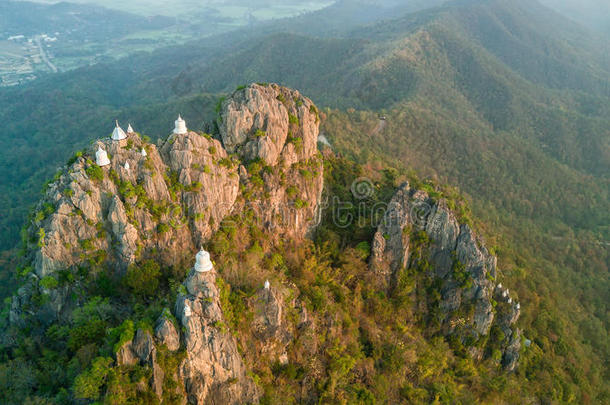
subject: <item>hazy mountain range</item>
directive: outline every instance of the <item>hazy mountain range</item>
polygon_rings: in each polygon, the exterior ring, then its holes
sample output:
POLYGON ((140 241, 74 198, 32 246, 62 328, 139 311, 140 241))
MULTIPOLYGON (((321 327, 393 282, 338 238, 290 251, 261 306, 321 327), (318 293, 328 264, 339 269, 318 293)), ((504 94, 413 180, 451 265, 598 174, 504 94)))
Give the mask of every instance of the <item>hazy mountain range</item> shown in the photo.
MULTIPOLYGON (((242 12, 243 7, 250 11, 261 10, 277 10, 283 18, 286 14, 303 12, 322 8, 334 2, 329 0, 325 1, 291 2, 271 0, 253 1, 229 0, 212 0, 200 1, 186 0, 172 1, 171 5, 166 2, 153 0, 153 1, 132 0, 128 2, 123 2, 115 0, 76 0, 71 3, 94 4, 114 9, 146 15, 164 15, 171 16, 192 14, 203 8, 220 8, 233 11, 228 11, 228 15, 242 12)), ((561 13, 565 16, 589 28, 608 35, 610 31, 608 20, 610 16, 610 5, 605 0, 540 0, 541 3, 561 13)), ((403 1, 385 0, 358 0, 358 7, 365 8, 370 5, 379 9, 419 3, 427 7, 431 7, 438 3, 442 3, 446 0, 435 2, 422 2, 418 0, 403 1)), ((37 0, 41 3, 57 3, 57 0, 37 0)))

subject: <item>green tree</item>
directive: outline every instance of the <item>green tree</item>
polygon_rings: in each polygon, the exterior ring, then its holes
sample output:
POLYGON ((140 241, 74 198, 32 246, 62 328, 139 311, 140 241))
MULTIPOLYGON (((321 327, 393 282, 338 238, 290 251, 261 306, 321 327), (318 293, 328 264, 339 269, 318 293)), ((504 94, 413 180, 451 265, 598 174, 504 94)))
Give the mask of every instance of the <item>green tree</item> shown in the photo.
POLYGON ((97 357, 93 362, 91 368, 76 377, 73 388, 74 394, 76 398, 81 399, 97 400, 100 396, 100 390, 104 384, 110 370, 110 366, 112 362, 112 358, 97 357))
POLYGON ((133 264, 129 266, 125 279, 126 284, 138 295, 143 296, 150 296, 155 294, 159 285, 159 280, 161 273, 159 264, 153 260, 147 260, 139 265, 133 264))

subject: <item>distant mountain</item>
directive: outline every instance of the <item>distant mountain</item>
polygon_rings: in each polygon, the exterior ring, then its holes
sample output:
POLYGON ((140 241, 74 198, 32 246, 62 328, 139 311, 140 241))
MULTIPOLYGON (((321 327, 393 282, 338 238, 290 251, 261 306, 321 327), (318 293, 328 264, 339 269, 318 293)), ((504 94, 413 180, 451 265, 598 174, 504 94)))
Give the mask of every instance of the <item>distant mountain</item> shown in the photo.
POLYGON ((155 17, 149 18, 92 5, 82 5, 64 2, 49 5, 31 2, 7 0, 0 3, 0 32, 5 36, 17 35, 21 34, 26 36, 46 33, 51 35, 58 34, 86 37, 90 40, 106 41, 123 36, 130 32, 145 29, 159 29, 173 24, 175 20, 165 17, 155 17))
POLYGON ((456 91, 497 130, 508 130, 523 126, 531 128, 536 120, 555 121, 556 106, 562 105, 561 109, 571 111, 586 122, 576 130, 569 122, 556 122, 553 128, 546 125, 530 134, 546 145, 565 163, 592 173, 604 174, 610 163, 604 134, 609 110, 606 101, 610 95, 610 65, 607 54, 608 43, 589 42, 586 34, 551 12, 540 25, 540 17, 548 11, 535 3, 475 2, 467 8, 453 4, 353 31, 344 39, 314 39, 295 35, 275 34, 233 49, 227 57, 192 63, 171 84, 180 92, 227 91, 243 82, 254 80, 273 80, 307 89, 309 93, 328 104, 361 108, 391 108, 395 103, 425 97, 429 100, 444 97, 456 91), (564 26, 564 30, 556 35, 553 27, 564 26))
POLYGON ((391 19, 397 16, 439 6, 447 0, 423 0, 389 1, 365 0, 338 0, 326 8, 282 21, 272 23, 265 26, 258 32, 286 32, 321 37, 336 37, 349 36, 349 32, 359 26, 373 23, 380 20, 391 19))
POLYGON ((541 3, 558 11, 568 18, 580 23, 590 29, 595 30, 610 37, 610 3, 605 0, 540 0, 541 3))

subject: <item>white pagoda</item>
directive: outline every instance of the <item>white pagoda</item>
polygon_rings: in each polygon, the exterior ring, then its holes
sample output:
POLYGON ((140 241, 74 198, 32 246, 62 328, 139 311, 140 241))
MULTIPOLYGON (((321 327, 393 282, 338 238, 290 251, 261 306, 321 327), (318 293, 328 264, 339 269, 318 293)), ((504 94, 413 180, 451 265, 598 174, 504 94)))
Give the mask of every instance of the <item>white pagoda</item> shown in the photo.
POLYGON ((175 125, 174 134, 186 134, 187 132, 186 122, 184 121, 180 115, 179 115, 177 120, 175 121, 175 125))
POLYGON ((128 133, 135 133, 135 132, 132 127, 131 124, 128 124, 127 134, 128 133))
POLYGON ((117 120, 116 122, 116 126, 112 134, 111 138, 115 141, 119 141, 127 138, 127 136, 123 130, 119 125, 117 120))
POLYGON ((270 284, 269 280, 266 280, 264 284, 264 288, 265 290, 269 290, 270 288, 270 284))
POLYGON ((96 164, 101 167, 104 166, 110 165, 110 161, 108 157, 107 152, 100 147, 102 146, 98 146, 98 150, 96 152, 96 164))
POLYGON ((210 259, 210 254, 202 248, 201 251, 196 255, 196 259, 195 270, 200 273, 210 272, 213 268, 213 265, 210 259))
POLYGON ((128 171, 130 170, 130 166, 128 162, 125 162, 124 168, 127 172, 128 171))
POLYGON ((147 153, 144 147, 143 149, 142 147, 141 152, 142 157, 146 157, 147 155, 147 153))
POLYGON ((183 312, 184 317, 190 317, 192 315, 192 311, 188 303, 185 303, 184 309, 183 312))

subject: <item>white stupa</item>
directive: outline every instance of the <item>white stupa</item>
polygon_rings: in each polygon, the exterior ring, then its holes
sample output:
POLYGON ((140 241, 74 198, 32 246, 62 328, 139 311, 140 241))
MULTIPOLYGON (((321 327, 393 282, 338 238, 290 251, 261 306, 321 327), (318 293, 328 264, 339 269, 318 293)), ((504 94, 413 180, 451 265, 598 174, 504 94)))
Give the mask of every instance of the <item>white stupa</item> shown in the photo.
POLYGON ((116 122, 116 126, 112 134, 111 138, 115 141, 119 141, 127 138, 127 136, 120 126, 119 127, 118 120, 116 122))
POLYGON ((500 282, 497 286, 498 289, 502 289, 502 285, 500 282))
POLYGON ((266 280, 264 284, 264 288, 265 290, 269 290, 270 288, 270 284, 269 280, 266 280))
POLYGON ((184 121, 180 115, 179 115, 177 120, 175 121, 175 125, 174 134, 186 134, 187 132, 186 122, 184 121))
POLYGON ((147 153, 144 147, 143 149, 142 147, 141 152, 142 157, 146 157, 147 155, 147 153))
POLYGON ((192 311, 188 303, 185 303, 183 314, 184 314, 184 317, 190 317, 192 315, 192 311))
POLYGON ((202 250, 196 255, 196 259, 195 270, 198 272, 202 273, 211 271, 213 269, 213 265, 210 259, 210 254, 206 251, 204 249, 200 249, 202 250))
POLYGON ((135 132, 132 127, 131 124, 128 124, 127 134, 128 133, 135 133, 135 132))
POLYGON ((98 150, 96 152, 96 164, 101 167, 101 166, 105 166, 110 165, 110 161, 108 157, 107 152, 100 147, 102 146, 98 146, 98 150))
POLYGON ((128 162, 125 162, 124 169, 128 171, 130 170, 130 166, 128 162))
POLYGON ((516 309, 519 310, 521 308, 520 303, 517 303, 516 305, 516 309))
POLYGON ((508 301, 509 304, 513 303, 512 302, 512 298, 509 298, 508 301))

